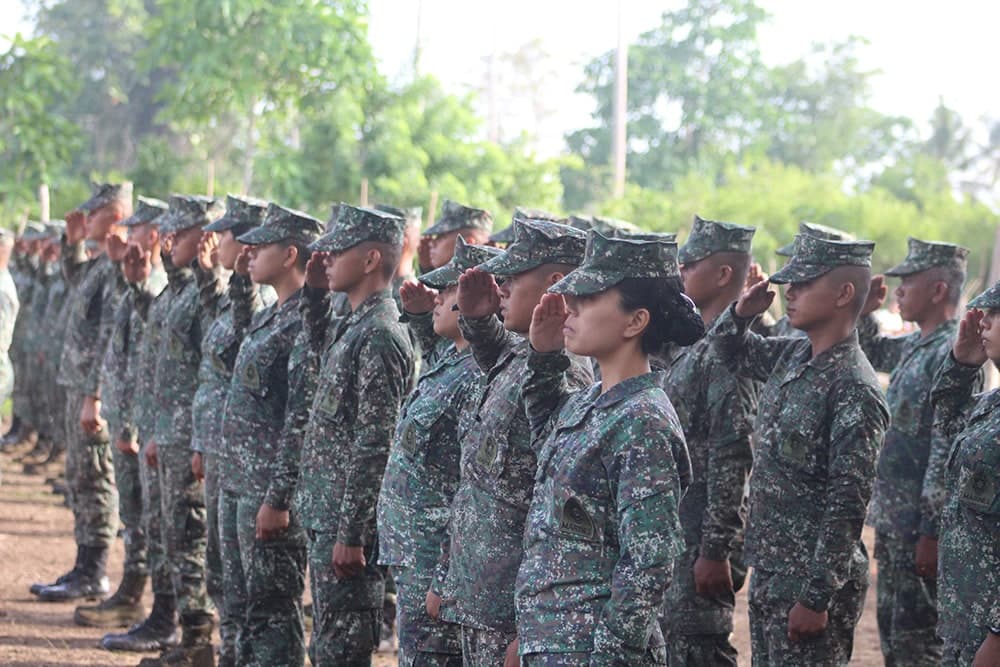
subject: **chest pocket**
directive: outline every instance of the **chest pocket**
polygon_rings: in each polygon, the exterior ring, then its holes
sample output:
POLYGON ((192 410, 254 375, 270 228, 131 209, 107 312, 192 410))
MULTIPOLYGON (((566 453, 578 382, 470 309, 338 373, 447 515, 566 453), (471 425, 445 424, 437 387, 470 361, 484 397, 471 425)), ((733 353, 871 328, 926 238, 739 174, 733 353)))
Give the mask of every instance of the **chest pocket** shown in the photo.
POLYGON ((426 465, 445 470, 456 470, 459 464, 460 449, 458 445, 456 420, 451 416, 447 405, 434 400, 422 400, 412 405, 406 416, 405 425, 400 437, 400 447, 410 458, 421 461, 426 465))
POLYGON ((562 537, 589 543, 599 544, 604 542, 608 510, 607 498, 597 497, 566 485, 562 484, 553 484, 551 511, 551 524, 555 532, 562 537))
POLYGON ((959 491, 959 501, 966 507, 978 513, 994 516, 1000 515, 1000 469, 995 465, 990 465, 984 462, 976 462, 962 473, 959 491))
POLYGON ((520 422, 524 422, 523 415, 519 415, 519 405, 512 400, 512 396, 495 394, 486 397, 481 406, 477 418, 479 422, 475 427, 484 434, 474 455, 474 462, 476 467, 492 476, 497 476, 502 472, 506 458, 509 453, 511 436, 517 437, 516 430, 520 422))
POLYGON ((824 435, 819 415, 787 412, 778 415, 777 436, 777 454, 780 461, 794 468, 807 471, 812 471, 821 463, 820 458, 827 448, 821 445, 824 439, 824 435))

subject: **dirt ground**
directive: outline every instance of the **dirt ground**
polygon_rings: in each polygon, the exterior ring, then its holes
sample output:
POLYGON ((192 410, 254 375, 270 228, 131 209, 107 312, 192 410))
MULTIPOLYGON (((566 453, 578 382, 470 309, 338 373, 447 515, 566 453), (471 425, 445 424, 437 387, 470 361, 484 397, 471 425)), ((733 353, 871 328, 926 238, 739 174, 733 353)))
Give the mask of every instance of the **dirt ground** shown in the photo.
MULTIPOLYGON (((52 495, 42 476, 26 476, 21 473, 21 465, 13 462, 8 454, 0 457, 3 477, 0 487, 0 622, 0 664, 9 667, 66 667, 108 665, 136 665, 140 656, 110 653, 97 647, 102 630, 78 627, 73 622, 74 603, 41 603, 28 593, 28 586, 35 581, 53 579, 70 566, 74 556, 71 514, 63 505, 61 497, 52 495)), ((856 638, 853 665, 881 666, 876 625, 874 591, 871 587, 856 638)), ((741 658, 740 665, 750 665, 745 593, 740 594, 735 639, 741 658)), ((109 575, 113 585, 118 581, 121 571, 122 550, 119 544, 112 552, 109 565, 109 575)), ((375 662, 376 667, 390 667, 396 664, 394 656, 378 655, 375 662)), ((870 534, 865 533, 871 551, 870 534)))

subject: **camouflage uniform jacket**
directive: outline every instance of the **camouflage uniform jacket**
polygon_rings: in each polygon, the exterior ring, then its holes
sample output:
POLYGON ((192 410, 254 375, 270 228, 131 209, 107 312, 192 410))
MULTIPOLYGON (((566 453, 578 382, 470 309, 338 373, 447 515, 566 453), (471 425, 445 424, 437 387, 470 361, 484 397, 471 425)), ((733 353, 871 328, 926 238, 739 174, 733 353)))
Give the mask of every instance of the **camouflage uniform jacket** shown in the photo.
POLYGON ((228 454, 222 444, 222 429, 223 411, 231 382, 232 370, 237 355, 242 334, 252 317, 262 306, 261 292, 248 277, 233 273, 227 276, 218 271, 198 271, 201 304, 206 316, 213 318, 202 340, 202 354, 198 374, 199 384, 192 403, 192 450, 214 456, 223 487, 234 492, 241 490, 229 481, 237 464, 228 454), (234 303, 245 304, 240 307, 242 322, 237 325, 234 303))
POLYGON ((752 462, 751 438, 756 407, 758 385, 754 380, 730 372, 714 350, 710 338, 705 337, 688 347, 675 346, 664 380, 663 387, 676 411, 684 432, 692 468, 693 479, 681 502, 680 513, 688 548, 698 548, 701 557, 717 561, 725 560, 742 539, 745 516, 743 497, 745 484, 752 462))
POLYGON ((731 370, 766 383, 761 391, 755 431, 755 462, 750 487, 750 508, 746 539, 746 561, 757 569, 802 579, 798 600, 811 610, 825 611, 834 593, 862 568, 867 568, 867 556, 860 538, 875 473, 875 460, 889 420, 888 409, 874 371, 859 345, 856 333, 813 358, 809 339, 765 338, 747 331, 749 322, 736 317, 731 306, 717 321, 711 335, 721 357, 731 370))
POLYGON ((70 289, 60 272, 55 277, 50 285, 46 298, 46 304, 43 319, 46 323, 48 333, 43 338, 40 348, 40 352, 47 378, 46 382, 56 382, 66 329, 66 324, 68 317, 68 297, 70 289))
POLYGON ((351 313, 330 326, 316 325, 314 342, 325 348, 308 424, 303 438, 299 482, 296 490, 295 505, 303 526, 316 531, 336 533, 338 542, 348 546, 366 546, 372 544, 376 535, 375 516, 378 493, 399 411, 413 372, 413 356, 407 332, 398 322, 399 312, 388 289, 370 296, 351 313))
POLYGON ((469 349, 460 351, 452 344, 433 367, 427 368, 402 409, 385 472, 378 503, 379 557, 382 564, 410 567, 437 563, 445 539, 452 501, 459 481, 461 447, 458 438, 458 421, 466 406, 474 400, 482 385, 482 375, 469 349))
POLYGON ((949 449, 946 439, 934 436, 930 381, 948 355, 957 330, 957 319, 944 322, 923 338, 920 331, 898 337, 881 336, 874 317, 868 316, 861 321, 859 332, 862 347, 876 371, 891 373, 890 382, 886 396, 892 420, 879 456, 876 481, 869 511, 869 522, 880 531, 907 541, 916 541, 918 534, 937 537, 940 511, 945 495, 944 463, 949 449))
POLYGON ((533 432, 541 444, 524 539, 524 557, 516 580, 517 629, 521 653, 591 652, 591 664, 643 664, 649 647, 664 645, 656 618, 671 577, 673 560, 685 547, 678 509, 683 491, 671 451, 684 448, 684 436, 678 418, 662 388, 661 371, 630 378, 602 393, 601 384, 570 393, 564 375, 571 362, 564 353, 530 353, 523 393, 533 432))
MULTIPOLYGON (((447 621, 474 627, 510 632, 515 629, 514 589, 518 568, 521 562, 524 530, 533 488, 537 461, 522 392, 530 345, 524 337, 507 331, 495 316, 479 319, 460 318, 460 327, 481 369, 486 375, 484 388, 475 405, 464 415, 459 427, 459 437, 462 447, 460 484, 452 504, 449 553, 446 579, 434 585, 442 597, 441 618, 447 621)), ((569 390, 581 389, 589 384, 593 376, 590 359, 573 357, 567 380, 569 390)))
POLYGON ((278 449, 284 442, 283 430, 286 425, 286 410, 289 402, 304 400, 302 396, 290 393, 289 388, 295 383, 294 376, 305 371, 304 364, 291 365, 290 355, 294 342, 302 328, 299 306, 301 292, 297 291, 282 304, 275 303, 258 312, 242 340, 234 366, 222 423, 223 448, 227 459, 239 463, 230 470, 231 478, 224 481, 225 487, 246 497, 263 500, 269 488, 273 462, 278 449))
MULTIPOLYGON (((51 285, 55 283, 60 274, 60 267, 54 263, 45 263, 39 267, 31 301, 27 305, 26 318, 26 336, 24 342, 25 359, 33 370, 40 360, 49 327, 49 323, 45 321, 45 313, 48 301, 48 295, 51 285)), ((43 380, 35 373, 34 383, 39 383, 43 380)))
POLYGON ((114 321, 114 314, 120 295, 118 277, 120 273, 119 267, 105 254, 93 260, 87 260, 84 254, 84 243, 79 243, 71 247, 64 243, 62 259, 65 278, 76 286, 72 294, 64 348, 60 364, 59 383, 70 390, 87 395, 100 396, 100 372, 114 321))
POLYGON ((156 422, 159 409, 156 394, 156 370, 171 300, 176 293, 176 287, 171 290, 170 285, 177 282, 178 269, 169 263, 169 259, 164 259, 164 267, 167 277, 167 286, 152 298, 141 301, 137 298, 133 303, 135 315, 143 322, 141 340, 138 347, 138 360, 135 368, 134 399, 132 406, 132 423, 127 427, 130 435, 134 434, 136 440, 142 445, 154 438, 156 422), (149 304, 144 306, 143 301, 149 304))
POLYGON ((981 369, 958 364, 950 354, 941 367, 932 392, 936 424, 953 444, 947 461, 948 481, 948 497, 942 514, 939 550, 938 593, 939 622, 938 634, 945 638, 965 641, 985 638, 989 626, 1000 626, 1000 481, 1000 389, 973 396, 981 369))
POLYGON ((154 267, 148 279, 142 285, 128 286, 116 309, 109 343, 103 359, 101 371, 102 402, 101 409, 102 416, 116 428, 123 428, 120 433, 111 433, 112 437, 131 440, 135 430, 131 428, 132 423, 132 404, 135 394, 135 366, 138 361, 138 351, 142 337, 143 319, 134 311, 138 307, 147 308, 150 300, 166 287, 166 274, 161 267, 154 267))
POLYGON ((201 360, 201 345, 203 334, 209 327, 211 319, 201 306, 194 268, 181 268, 171 277, 165 292, 169 295, 167 308, 160 332, 159 349, 155 373, 154 396, 156 411, 153 438, 159 447, 178 446, 190 448, 192 436, 192 404, 198 385, 198 371, 201 360))

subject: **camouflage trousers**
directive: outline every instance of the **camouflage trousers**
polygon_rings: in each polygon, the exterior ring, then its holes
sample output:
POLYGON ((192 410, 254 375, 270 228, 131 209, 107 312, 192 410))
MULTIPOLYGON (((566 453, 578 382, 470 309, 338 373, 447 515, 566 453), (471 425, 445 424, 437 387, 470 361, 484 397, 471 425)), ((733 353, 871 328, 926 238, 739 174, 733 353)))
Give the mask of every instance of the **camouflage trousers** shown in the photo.
MULTIPOLYGON (((140 479, 140 462, 137 455, 124 453, 118 450, 116 446, 112 446, 115 482, 119 496, 118 514, 119 520, 124 529, 124 572, 142 575, 148 575, 146 534, 143 527, 142 486, 140 479)), ((109 419, 108 423, 110 434, 120 433, 121 424, 109 419)))
POLYGON ((369 546, 365 548, 366 569, 356 577, 341 579, 336 577, 332 563, 333 549, 336 542, 336 533, 308 531, 309 542, 308 561, 313 604, 313 628, 309 652, 314 667, 368 667, 372 662, 372 654, 380 642, 384 589, 384 578, 373 548, 369 546))
POLYGON ((173 585, 163 539, 162 522, 162 505, 160 476, 157 467, 148 465, 145 459, 145 445, 139 452, 139 476, 142 494, 142 525, 146 535, 147 563, 154 595, 174 596, 173 585))
POLYGON ((924 579, 915 573, 915 543, 880 532, 876 536, 875 557, 878 562, 877 595, 877 618, 882 652, 887 667, 936 667, 941 662, 941 641, 937 636, 937 588, 935 579, 924 579))
POLYGON ((182 621, 196 623, 212 613, 213 609, 208 597, 205 579, 205 566, 207 535, 205 499, 203 484, 195 478, 191 466, 191 451, 186 443, 157 443, 158 464, 161 498, 161 527, 164 549, 182 621))
POLYGON ((206 516, 206 549, 205 576, 207 593, 218 611, 220 620, 219 627, 221 643, 219 656, 228 658, 235 655, 235 645, 236 629, 235 624, 229 616, 224 597, 224 582, 220 538, 220 525, 219 521, 220 495, 219 470, 217 458, 211 454, 203 453, 202 458, 203 463, 206 516))
POLYGON ((461 629, 461 640, 463 663, 466 667, 503 667, 507 649, 510 643, 516 639, 516 632, 508 632, 497 630, 475 628, 463 625, 461 629))
POLYGON ((861 614, 865 593, 868 587, 868 573, 866 568, 834 594, 828 609, 828 624, 823 634, 813 639, 793 642, 788 637, 788 613, 795 604, 802 587, 802 579, 792 575, 755 570, 752 575, 749 593, 749 612, 753 667, 845 667, 849 662, 853 649, 854 630, 861 614))
POLYGON ((239 495, 222 487, 218 493, 218 509, 217 514, 220 557, 222 567, 224 608, 219 614, 230 627, 227 633, 231 638, 232 644, 230 648, 237 660, 237 664, 242 664, 238 639, 244 625, 247 613, 246 582, 240 550, 238 514, 239 495))
POLYGON ((398 667, 462 667, 460 626, 437 621, 426 613, 426 594, 432 583, 435 563, 423 563, 415 567, 392 566, 397 592, 397 628, 399 640, 398 667))
POLYGON ((77 545, 109 547, 117 536, 118 493, 115 486, 111 446, 106 430, 92 436, 85 433, 78 420, 85 396, 77 391, 67 391, 67 400, 65 416, 65 429, 67 436, 66 480, 69 491, 69 503, 74 515, 74 537, 77 545))
POLYGON ((66 420, 63 416, 66 411, 66 389, 55 381, 55 373, 51 372, 48 376, 52 380, 47 382, 44 390, 45 396, 46 418, 43 423, 44 433, 52 438, 52 445, 55 450, 61 452, 66 450, 66 420))
POLYGON ((256 517, 261 505, 259 498, 241 496, 238 501, 237 516, 240 557, 245 579, 246 616, 241 620, 237 642, 239 664, 257 667, 301 667, 305 659, 305 643, 302 598, 304 590, 307 553, 305 532, 292 514, 288 531, 281 538, 265 541, 256 539, 256 517))
MULTIPOLYGON (((707 665, 737 667, 737 652, 730 639, 733 627, 733 615, 735 604, 735 592, 714 596, 704 596, 697 593, 693 573, 694 564, 700 553, 700 544, 690 547, 675 560, 672 579, 666 594, 660 617, 660 624, 666 641, 670 667, 693 667, 707 665)), ((746 581, 746 569, 737 555, 731 558, 731 571, 735 589, 740 590, 746 581)))
POLYGON ((976 653, 987 636, 987 630, 983 629, 981 633, 962 638, 953 638, 947 637, 943 640, 941 667, 968 667, 973 664, 976 653))

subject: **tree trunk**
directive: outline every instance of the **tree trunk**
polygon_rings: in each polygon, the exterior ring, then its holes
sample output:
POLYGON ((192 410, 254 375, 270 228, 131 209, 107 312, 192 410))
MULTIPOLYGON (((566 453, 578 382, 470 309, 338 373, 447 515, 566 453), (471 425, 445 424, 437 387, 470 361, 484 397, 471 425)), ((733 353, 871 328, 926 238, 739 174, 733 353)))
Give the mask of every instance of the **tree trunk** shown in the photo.
POLYGON ((255 132, 256 122, 256 115, 255 111, 256 99, 253 99, 250 105, 246 137, 246 141, 243 170, 242 194, 246 195, 250 193, 253 179, 256 142, 255 132))

